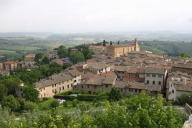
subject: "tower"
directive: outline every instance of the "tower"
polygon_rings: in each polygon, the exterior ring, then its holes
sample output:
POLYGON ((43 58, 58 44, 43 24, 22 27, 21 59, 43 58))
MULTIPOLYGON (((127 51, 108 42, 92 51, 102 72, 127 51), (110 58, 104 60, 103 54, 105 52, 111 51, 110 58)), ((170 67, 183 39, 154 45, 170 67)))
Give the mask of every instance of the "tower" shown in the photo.
POLYGON ((140 46, 139 46, 137 38, 136 37, 134 41, 135 47, 135 51, 140 51, 140 46))

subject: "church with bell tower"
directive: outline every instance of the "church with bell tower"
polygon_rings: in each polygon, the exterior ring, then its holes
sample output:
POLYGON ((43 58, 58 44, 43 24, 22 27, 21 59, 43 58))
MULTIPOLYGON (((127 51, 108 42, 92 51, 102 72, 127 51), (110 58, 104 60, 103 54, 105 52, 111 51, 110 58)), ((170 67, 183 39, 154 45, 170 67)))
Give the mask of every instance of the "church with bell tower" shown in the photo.
POLYGON ((135 39, 129 44, 125 45, 120 44, 120 42, 116 43, 110 42, 110 44, 106 46, 106 55, 109 56, 116 57, 127 56, 130 52, 137 51, 137 52, 140 51, 140 47, 138 43, 138 41, 139 40, 135 39))

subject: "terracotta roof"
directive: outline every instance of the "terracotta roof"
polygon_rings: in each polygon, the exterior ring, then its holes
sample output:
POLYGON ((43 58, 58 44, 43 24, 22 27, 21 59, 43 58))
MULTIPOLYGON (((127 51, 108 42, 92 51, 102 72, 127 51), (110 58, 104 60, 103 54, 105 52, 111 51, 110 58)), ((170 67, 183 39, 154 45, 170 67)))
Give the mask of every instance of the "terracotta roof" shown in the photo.
POLYGON ((17 64, 17 62, 13 61, 5 61, 7 62, 3 62, 3 64, 17 64))
POLYGON ((173 65, 173 67, 185 68, 189 68, 192 69, 192 64, 175 64, 177 65, 173 65))
POLYGON ((61 72, 63 73, 55 74, 54 74, 46 79, 42 79, 38 82, 35 83, 35 84, 37 88, 41 88, 53 85, 54 84, 61 83, 59 82, 64 82, 68 80, 72 80, 73 78, 71 75, 66 73, 67 72, 61 72))
POLYGON ((144 68, 136 66, 114 66, 114 71, 121 71, 129 73, 144 73, 144 68))
POLYGON ((124 81, 116 81, 115 83, 115 87, 122 88, 124 88, 128 86, 128 82, 124 81))
POLYGON ((110 66, 102 62, 99 63, 90 63, 88 64, 88 68, 99 69, 97 70, 102 69, 110 66))
POLYGON ((161 68, 151 67, 146 67, 145 69, 145 73, 150 73, 161 74, 165 74, 165 69, 161 68))
POLYGON ((174 85, 176 90, 179 91, 183 91, 192 92, 192 83, 189 84, 189 83, 185 85, 183 84, 176 84, 174 85))
POLYGON ((107 84, 111 85, 115 84, 115 81, 117 76, 116 75, 112 75, 105 77, 100 77, 96 75, 93 77, 88 79, 81 84, 95 85, 102 85, 107 84))
POLYGON ((145 85, 144 83, 136 82, 129 82, 128 84, 128 88, 138 89, 152 91, 161 91, 162 89, 162 87, 158 85, 145 85))

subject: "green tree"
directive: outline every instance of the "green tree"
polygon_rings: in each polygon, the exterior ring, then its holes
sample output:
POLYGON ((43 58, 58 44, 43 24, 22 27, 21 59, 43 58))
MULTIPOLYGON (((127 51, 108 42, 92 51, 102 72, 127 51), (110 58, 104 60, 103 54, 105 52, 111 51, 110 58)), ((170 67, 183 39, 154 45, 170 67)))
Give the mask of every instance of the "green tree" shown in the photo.
POLYGON ((49 58, 48 57, 44 57, 42 60, 42 64, 49 64, 50 62, 49 58))
POLYGON ((43 55, 42 53, 39 53, 35 55, 35 61, 36 63, 40 63, 40 59, 44 56, 43 55))
POLYGON ((26 85, 26 87, 24 87, 24 92, 23 90, 24 94, 24 97, 26 100, 33 101, 33 102, 38 100, 38 98, 39 92, 31 85, 26 85))
POLYGON ((176 104, 181 105, 185 105, 186 103, 190 105, 192 105, 192 94, 184 94, 180 96, 180 98, 179 96, 175 102, 176 104))
POLYGON ((63 58, 68 56, 68 49, 64 46, 60 46, 57 50, 59 58, 63 58))
POLYGON ((50 107, 55 109, 56 108, 59 106, 59 102, 55 100, 54 100, 50 103, 50 107))
POLYGON ((68 63, 64 63, 63 65, 63 69, 65 69, 71 66, 72 65, 68 63))
POLYGON ((7 96, 8 89, 6 88, 4 84, 0 83, 0 102, 3 98, 3 97, 7 96))
POLYGON ((182 58, 186 58, 191 57, 189 55, 185 53, 182 53, 178 56, 182 58))
POLYGON ((8 96, 9 95, 15 95, 15 90, 16 86, 20 83, 20 79, 12 75, 8 76, 6 76, 1 78, 0 80, 0 84, 3 84, 7 89, 8 96))
POLYGON ((76 63, 81 62, 85 60, 84 56, 82 52, 78 51, 79 52, 70 52, 70 57, 71 61, 75 64, 76 63))
POLYGON ((24 104, 24 110, 32 112, 33 111, 36 109, 38 108, 36 107, 38 107, 36 103, 28 101, 27 100, 24 104))
POLYGON ((6 107, 10 109, 11 111, 15 111, 19 110, 20 106, 19 102, 18 101, 13 95, 9 95, 9 96, 4 97, 1 103, 2 105, 2 107, 6 107))
POLYGON ((77 99, 74 99, 72 102, 72 106, 75 107, 76 107, 79 102, 77 99))
POLYGON ((83 54, 85 58, 85 60, 90 59, 91 59, 93 54, 94 54, 93 50, 88 48, 84 48, 82 51, 83 54))
POLYGON ((109 100, 113 101, 117 101, 122 97, 120 91, 120 89, 118 88, 113 87, 110 92, 109 95, 109 100))

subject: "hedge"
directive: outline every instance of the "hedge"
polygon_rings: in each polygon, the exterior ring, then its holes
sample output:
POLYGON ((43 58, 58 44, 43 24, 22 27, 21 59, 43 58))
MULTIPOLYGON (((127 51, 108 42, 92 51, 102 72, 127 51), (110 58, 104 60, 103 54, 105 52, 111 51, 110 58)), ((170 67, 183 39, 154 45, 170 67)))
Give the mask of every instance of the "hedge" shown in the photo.
POLYGON ((82 94, 78 95, 77 99, 81 101, 92 101, 97 98, 97 95, 85 94, 82 94))
POLYGON ((68 100, 72 100, 77 99, 81 101, 92 101, 96 99, 97 100, 104 100, 109 98, 108 94, 107 93, 97 94, 99 95, 87 94, 79 94, 77 93, 79 92, 75 93, 71 93, 74 91, 70 92, 72 91, 68 92, 67 92, 55 95, 54 98, 58 98, 68 100), (78 94, 78 95, 76 96, 78 97, 70 96, 70 94, 78 94))

